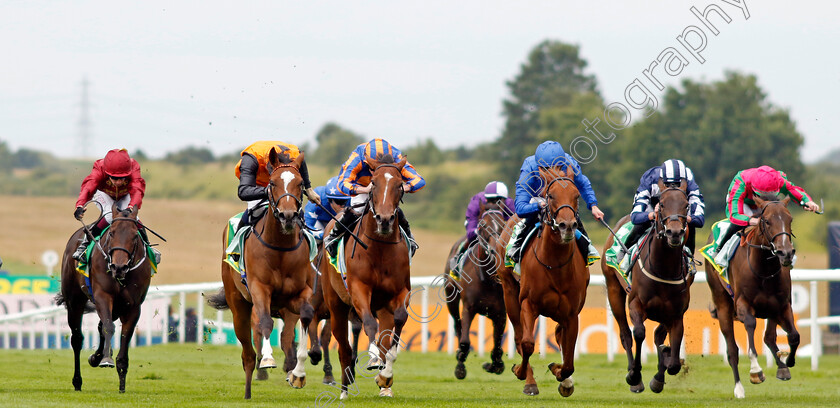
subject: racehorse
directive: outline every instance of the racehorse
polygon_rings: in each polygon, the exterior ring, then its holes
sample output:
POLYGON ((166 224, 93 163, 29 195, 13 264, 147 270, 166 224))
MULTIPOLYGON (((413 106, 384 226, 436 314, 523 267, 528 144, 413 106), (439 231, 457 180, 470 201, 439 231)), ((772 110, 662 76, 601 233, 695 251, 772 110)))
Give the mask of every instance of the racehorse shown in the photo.
MULTIPOLYGON (((537 316, 543 315, 556 321, 555 337, 563 356, 563 364, 549 363, 549 369, 560 383, 557 390, 566 398, 574 392, 574 382, 571 376, 574 371, 574 349, 578 334, 579 320, 578 316, 584 304, 589 280, 589 273, 584 257, 579 251, 575 241, 575 234, 580 193, 567 173, 558 167, 540 168, 540 176, 546 186, 541 194, 547 205, 541 212, 541 226, 536 237, 522 247, 521 276, 518 280, 511 268, 501 267, 497 272, 503 286, 505 304, 508 316, 514 328, 514 336, 518 351, 522 357, 522 363, 511 368, 518 379, 527 380, 522 393, 536 396, 539 392, 529 360, 534 351, 534 329, 537 316)), ((519 217, 511 217, 500 242, 508 242, 510 232, 519 221, 519 217)), ((505 250, 497 246, 498 251, 505 250)))
MULTIPOLYGON (((369 343, 367 370, 379 370, 375 380, 380 389, 379 396, 392 397, 393 367, 400 344, 400 334, 408 316, 406 307, 410 290, 410 261, 406 242, 397 225, 398 207, 404 192, 401 172, 406 163, 405 158, 396 164, 389 154, 366 160, 372 170, 371 181, 372 188, 363 214, 354 229, 361 242, 367 245, 367 249, 355 242, 345 241, 344 260, 346 264, 346 287, 340 274, 333 272, 328 273, 329 278, 322 279, 325 300, 330 311, 332 333, 337 342, 342 371, 342 381, 340 399, 347 399, 349 386, 355 381, 356 370, 347 336, 349 311, 352 307, 361 318, 369 343)), ((335 228, 333 221, 326 229, 335 228)))
MULTIPOLYGON (((679 185, 665 186, 660 180, 659 187, 661 192, 651 232, 640 243, 638 262, 633 263, 629 295, 625 290, 614 270, 606 264, 606 258, 601 259, 601 268, 606 280, 609 304, 620 330, 620 338, 628 359, 628 371, 626 380, 633 392, 644 392, 641 371, 641 349, 645 336, 644 321, 649 319, 660 323, 654 333, 654 343, 657 348, 658 360, 658 371, 650 381, 651 390, 659 394, 664 386, 664 371, 673 376, 681 370, 679 355, 684 330, 683 317, 689 305, 690 293, 689 289, 695 276, 688 273, 688 267, 683 255, 683 246, 687 239, 688 201, 685 180, 679 185), (627 320, 625 300, 629 306, 633 327, 632 336, 627 320), (670 338, 670 346, 663 346, 666 335, 670 338), (636 343, 635 358, 632 350, 634 338, 636 343)), ((626 215, 616 224, 616 229, 630 220, 626 215)), ((614 238, 609 237, 604 250, 612 246, 614 238)))
MULTIPOLYGON (((314 263, 318 269, 313 269, 311 273, 314 283, 314 291, 310 302, 316 312, 310 325, 309 330, 310 347, 308 354, 313 365, 318 365, 323 357, 324 363, 324 376, 323 383, 328 385, 335 384, 330 358, 329 347, 331 337, 330 314, 324 299, 321 280, 323 276, 329 273, 331 267, 326 257, 322 243, 319 247, 319 254, 314 263), (326 322, 319 335, 318 326, 321 321, 326 322)), ((359 337, 362 327, 361 320, 351 311, 350 321, 352 326, 353 342, 352 348, 354 361, 357 357, 359 337)))
POLYGON ((72 235, 65 248, 62 263, 61 293, 56 296, 56 304, 64 304, 67 310, 68 324, 71 330, 71 343, 74 352, 75 366, 72 382, 76 391, 80 391, 82 386, 79 358, 84 338, 81 328, 83 314, 95 310, 88 302, 92 300, 100 321, 98 328, 100 339, 98 348, 87 360, 92 367, 114 367, 111 339, 115 332, 114 320, 119 319, 122 324, 120 347, 116 360, 116 367, 119 378, 119 391, 123 394, 129 363, 128 354, 130 343, 141 312, 141 307, 149 288, 152 270, 145 243, 139 233, 138 210, 119 210, 115 204, 111 213, 116 215, 99 242, 90 241, 95 247, 91 253, 88 268, 90 295, 84 276, 76 270, 76 261, 71 257, 87 228, 79 229, 72 235))
POLYGON ((721 331, 726 340, 728 361, 732 369, 735 382, 734 394, 738 398, 744 398, 745 394, 738 371, 738 347, 734 339, 733 318, 743 322, 747 332, 750 363, 750 381, 755 384, 763 382, 765 377, 758 362, 754 341, 756 318, 767 318, 764 342, 774 356, 777 367, 776 378, 787 381, 791 378, 789 367, 795 366, 795 354, 800 342, 800 336, 794 324, 794 317, 791 307, 791 281, 790 272, 795 251, 792 241, 793 234, 791 228, 792 217, 787 207, 789 196, 779 202, 776 198, 765 198, 755 197, 755 203, 760 210, 758 225, 745 230, 746 235, 729 264, 729 280, 732 290, 731 294, 725 287, 717 271, 707 262, 706 270, 721 331), (791 352, 783 361, 784 353, 780 353, 776 341, 777 324, 786 331, 791 352))
MULTIPOLYGON (((459 281, 455 281, 450 275, 450 264, 446 261, 445 274, 449 282, 444 287, 449 312, 453 319, 455 335, 459 340, 459 350, 456 356, 457 363, 454 376, 459 379, 466 378, 466 368, 464 364, 470 350, 470 326, 476 314, 484 315, 492 321, 494 346, 491 355, 491 361, 483 364, 483 369, 489 373, 500 374, 504 371, 504 363, 502 359, 502 340, 506 323, 506 317, 502 287, 494 275, 498 267, 503 261, 494 248, 495 244, 505 227, 504 214, 497 205, 484 202, 480 207, 481 217, 478 224, 477 238, 464 254, 465 259, 459 281), (463 304, 463 310, 459 311, 459 304, 463 304)), ((447 259, 453 258, 465 237, 454 244, 447 259)))
MULTIPOLYGON (((309 302, 312 293, 308 245, 301 229, 302 177, 299 170, 303 159, 302 153, 293 161, 285 154, 272 150, 269 155, 268 213, 255 224, 251 233, 244 242, 242 253, 244 257, 247 285, 243 284, 240 274, 223 261, 221 270, 223 289, 217 294, 208 296, 208 303, 216 309, 231 308, 235 332, 242 346, 241 357, 245 374, 245 399, 251 398, 251 382, 257 359, 254 347, 259 351, 259 369, 276 368, 269 339, 274 326, 273 317, 280 317, 281 308, 288 312, 283 317, 285 330, 281 338, 281 344, 286 357, 287 382, 294 388, 301 388, 306 384, 304 363, 306 359, 305 341, 298 341, 296 355, 292 347, 293 327, 299 318, 301 325, 301 339, 305 339, 314 311, 309 302), (254 335, 252 347, 252 329, 254 335)), ((223 234, 223 248, 228 244, 223 234)))

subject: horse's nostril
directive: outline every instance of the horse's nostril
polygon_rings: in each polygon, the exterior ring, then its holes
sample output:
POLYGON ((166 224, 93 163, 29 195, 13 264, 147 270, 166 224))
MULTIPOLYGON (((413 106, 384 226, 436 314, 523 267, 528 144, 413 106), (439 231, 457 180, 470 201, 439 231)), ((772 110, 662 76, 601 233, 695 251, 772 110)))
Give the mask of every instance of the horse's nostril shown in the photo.
POLYGON ((578 224, 577 222, 573 222, 571 227, 572 229, 576 229, 578 228, 578 224))
POLYGON ((565 230, 566 228, 566 223, 562 222, 559 224, 559 228, 562 230, 565 230))

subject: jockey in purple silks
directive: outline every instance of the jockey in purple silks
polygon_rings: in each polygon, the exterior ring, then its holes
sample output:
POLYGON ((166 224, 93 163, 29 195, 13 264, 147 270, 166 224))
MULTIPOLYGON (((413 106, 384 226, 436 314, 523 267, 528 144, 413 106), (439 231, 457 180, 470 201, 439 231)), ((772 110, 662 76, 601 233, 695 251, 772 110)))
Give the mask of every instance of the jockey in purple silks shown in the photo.
POLYGON ((478 229, 478 225, 482 215, 481 208, 482 204, 489 204, 498 206, 500 211, 504 214, 505 221, 509 219, 514 210, 514 200, 508 197, 508 188, 502 181, 492 181, 486 185, 484 190, 474 195, 468 204, 465 216, 466 241, 463 242, 454 256, 450 261, 450 270, 455 270, 458 262, 460 258, 477 238, 478 229))

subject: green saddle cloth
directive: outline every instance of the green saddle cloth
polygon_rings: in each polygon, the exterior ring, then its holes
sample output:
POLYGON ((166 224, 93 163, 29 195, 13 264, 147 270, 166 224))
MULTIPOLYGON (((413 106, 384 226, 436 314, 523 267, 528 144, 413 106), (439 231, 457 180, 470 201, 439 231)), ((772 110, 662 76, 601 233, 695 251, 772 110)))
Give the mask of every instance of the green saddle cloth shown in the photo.
POLYGON ((737 247, 737 243, 740 241, 740 237, 736 234, 732 236, 730 240, 726 242, 721 242, 724 234, 731 224, 726 218, 713 224, 712 228, 713 242, 700 249, 700 252, 706 261, 714 267, 726 283, 730 284, 728 277, 728 262, 737 247))
MULTIPOLYGON (((341 275, 346 287, 346 274, 347 272, 345 258, 345 243, 346 239, 345 236, 341 236, 337 244, 335 257, 331 256, 327 253, 329 263, 337 273, 341 275)), ((406 232, 401 227, 400 229, 401 235, 409 253, 409 266, 411 264, 414 254, 409 243, 409 238, 406 232)))
MULTIPOLYGON (((635 225, 631 222, 628 222, 619 227, 615 234, 615 238, 613 244, 605 252, 605 261, 608 266, 620 272, 620 273, 627 283, 630 284, 632 279, 631 275, 632 269, 630 261, 635 258, 639 248, 639 244, 644 238, 641 239, 628 248, 629 252, 623 257, 621 262, 619 263, 617 258, 618 254, 621 249, 619 242, 626 245, 626 240, 635 225)), ((641 237, 645 237, 650 229, 649 227, 641 237)))

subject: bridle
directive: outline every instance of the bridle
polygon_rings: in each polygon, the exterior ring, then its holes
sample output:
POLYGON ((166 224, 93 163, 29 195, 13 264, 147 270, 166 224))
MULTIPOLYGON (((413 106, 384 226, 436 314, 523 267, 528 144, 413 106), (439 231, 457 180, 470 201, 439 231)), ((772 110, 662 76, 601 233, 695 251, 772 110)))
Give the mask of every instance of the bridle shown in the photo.
MULTIPOLYGON (((368 197, 368 209, 373 216, 375 217, 377 214, 374 204, 373 195, 374 197, 374 190, 378 187, 374 182, 368 197)), ((396 169, 399 174, 400 170, 397 165, 388 163, 390 164, 381 164, 373 171, 375 172, 382 168, 386 168, 388 167, 396 169)), ((400 183, 400 187, 399 189, 400 193, 399 202, 402 203, 405 192, 402 187, 402 183, 400 183)), ((396 206, 392 215, 396 216, 397 208, 396 206)), ((401 180, 402 175, 398 175, 401 180)), ((372 174, 371 179, 374 178, 372 174)))
MULTIPOLYGON (((487 226, 491 224, 485 220, 488 216, 495 215, 499 217, 504 221, 505 214, 500 210, 491 209, 491 210, 484 210, 478 224, 478 229, 483 230, 481 225, 487 226)), ((495 252, 494 248, 489 243, 489 239, 485 239, 478 233, 477 245, 481 247, 485 252, 492 256, 495 252)), ((490 236, 498 240, 498 236, 495 232, 491 232, 490 236)), ((492 222, 495 224, 495 221, 492 222)))
MULTIPOLYGON (((685 243, 687 236, 686 230, 688 226, 687 220, 690 207, 688 200, 688 194, 683 189, 675 187, 668 187, 659 194, 661 204, 663 196, 667 193, 673 191, 677 191, 681 193, 686 200, 685 214, 672 214, 667 217, 662 216, 662 205, 660 205, 655 217, 653 233, 657 239, 664 239, 666 227, 666 223, 670 221, 680 221, 682 226, 681 231, 684 232, 680 242, 679 251, 682 255, 682 247, 685 243)), ((642 273, 650 279, 656 282, 673 285, 684 285, 682 292, 688 289, 686 281, 688 273, 688 269, 685 262, 680 262, 680 269, 681 275, 679 279, 664 279, 645 268, 646 263, 650 265, 652 247, 653 245, 649 237, 645 243, 647 247, 647 255, 646 259, 638 258, 639 268, 642 273)), ((687 261, 692 263, 692 260, 687 261)))
MULTIPOLYGON (((281 215, 278 207, 281 200, 286 197, 290 197, 294 199, 296 204, 296 210, 293 219, 299 223, 302 218, 301 212, 302 206, 302 188, 301 191, 301 197, 290 193, 281 194, 275 201, 273 191, 275 184, 271 180, 268 185, 268 196, 267 201, 273 215, 277 221, 281 221, 282 216, 281 215)), ((270 175, 270 177, 277 171, 281 169, 293 169, 297 177, 300 177, 299 169, 291 164, 283 164, 273 169, 270 175)))
POLYGON ((759 223, 758 227, 762 237, 767 241, 768 245, 760 244, 757 245, 747 242, 747 252, 748 263, 751 271, 755 276, 765 280, 772 278, 779 274, 782 269, 781 263, 778 270, 772 274, 767 276, 763 276, 754 270, 752 262, 749 262, 750 252, 751 247, 767 251, 771 254, 767 259, 772 259, 778 256, 778 251, 774 242, 777 237, 785 235, 789 236, 789 240, 796 237, 793 233, 784 230, 771 236, 768 233, 769 223, 764 217, 764 213, 767 207, 771 204, 779 204, 784 205, 780 200, 766 202, 759 214, 759 223))
MULTIPOLYGON (((110 232, 107 237, 107 241, 105 244, 108 248, 107 253, 105 253, 105 257, 110 274, 122 285, 124 277, 120 278, 116 276, 115 267, 117 266, 112 263, 112 258, 115 251, 123 251, 128 255, 129 259, 126 264, 131 265, 134 261, 138 245, 139 232, 132 237, 132 246, 131 250, 117 246, 110 246, 111 237, 110 232)), ((109 228, 113 228, 114 224, 119 221, 126 221, 133 222, 139 229, 139 223, 135 218, 125 217, 114 217, 109 228)), ((143 251, 143 257, 125 272, 127 273, 136 269, 147 259, 146 251, 143 251)))
MULTIPOLYGON (((666 224, 670 221, 680 221, 682 226, 681 231, 685 232, 688 226, 687 219, 687 215, 689 211, 690 204, 688 201, 688 194, 682 189, 674 187, 669 187, 660 193, 660 204, 662 201, 662 197, 667 193, 673 191, 678 191, 685 197, 686 201, 685 214, 672 214, 667 217, 663 217, 662 212, 662 205, 660 205, 656 215, 656 220, 654 223, 654 228, 658 238, 661 239, 665 236, 666 224)), ((683 245, 687 236, 684 232, 681 244, 683 245)))
MULTIPOLYGON (((543 211, 543 220, 550 228, 554 232, 558 231, 560 227, 556 220, 557 215, 562 209, 567 208, 572 211, 576 221, 579 217, 578 211, 575 208, 568 204, 562 204, 553 212, 549 210, 550 206, 547 206, 543 211)), ((554 198, 549 196, 548 192, 553 184, 559 181, 569 182, 574 186, 574 182, 571 178, 565 177, 556 177, 546 186, 544 190, 548 199, 554 200, 554 198)))

